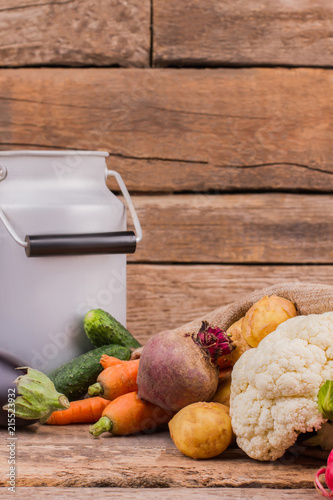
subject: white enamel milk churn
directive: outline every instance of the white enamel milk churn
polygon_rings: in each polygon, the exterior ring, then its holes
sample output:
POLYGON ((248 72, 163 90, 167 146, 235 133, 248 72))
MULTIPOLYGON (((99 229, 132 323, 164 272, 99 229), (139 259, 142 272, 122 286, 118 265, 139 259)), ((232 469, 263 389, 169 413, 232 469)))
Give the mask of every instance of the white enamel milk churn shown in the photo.
POLYGON ((0 153, 0 346, 21 358, 30 366, 46 373, 80 354, 93 348, 83 331, 83 318, 88 310, 98 308, 106 310, 125 326, 126 319, 126 254, 133 253, 142 237, 141 227, 125 185, 119 173, 106 169, 107 153, 82 151, 12 151, 0 153), (115 177, 133 219, 135 232, 126 230, 126 210, 124 205, 106 186, 106 176, 115 177))

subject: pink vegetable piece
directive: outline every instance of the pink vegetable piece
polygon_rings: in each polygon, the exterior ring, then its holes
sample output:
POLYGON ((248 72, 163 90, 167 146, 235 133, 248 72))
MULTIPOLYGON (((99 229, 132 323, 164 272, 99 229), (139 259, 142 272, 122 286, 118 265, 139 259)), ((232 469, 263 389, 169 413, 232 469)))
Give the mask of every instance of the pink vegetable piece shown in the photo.
POLYGON ((316 474, 315 481, 315 486, 318 492, 322 495, 326 497, 333 498, 333 449, 328 458, 327 462, 327 466, 318 470, 316 474), (329 491, 326 490, 320 481, 320 476, 325 473, 325 482, 329 489, 329 491))

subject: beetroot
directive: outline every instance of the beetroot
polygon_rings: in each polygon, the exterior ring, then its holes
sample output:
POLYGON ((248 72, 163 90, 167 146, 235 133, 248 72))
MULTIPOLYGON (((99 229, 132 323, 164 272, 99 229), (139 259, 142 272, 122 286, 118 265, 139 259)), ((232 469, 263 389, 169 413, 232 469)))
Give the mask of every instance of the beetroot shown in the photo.
POLYGON ((153 336, 143 348, 140 361, 137 380, 139 397, 165 409, 176 412, 189 404, 202 401, 210 401, 217 389, 219 374, 217 360, 220 356, 228 354, 235 348, 229 336, 223 330, 209 326, 207 322, 203 322, 199 332, 192 334, 180 334, 173 331, 163 331, 153 336))

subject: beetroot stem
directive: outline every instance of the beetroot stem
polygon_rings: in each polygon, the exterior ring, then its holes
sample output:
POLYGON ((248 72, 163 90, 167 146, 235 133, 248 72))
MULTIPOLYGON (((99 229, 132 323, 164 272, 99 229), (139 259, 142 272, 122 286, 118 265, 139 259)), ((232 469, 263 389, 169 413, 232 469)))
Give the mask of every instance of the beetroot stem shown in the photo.
POLYGON ((208 351, 210 357, 213 364, 216 364, 219 357, 230 354, 236 347, 233 343, 228 334, 223 330, 217 327, 213 327, 209 325, 207 321, 203 321, 200 329, 198 333, 192 335, 193 341, 202 348, 208 351))

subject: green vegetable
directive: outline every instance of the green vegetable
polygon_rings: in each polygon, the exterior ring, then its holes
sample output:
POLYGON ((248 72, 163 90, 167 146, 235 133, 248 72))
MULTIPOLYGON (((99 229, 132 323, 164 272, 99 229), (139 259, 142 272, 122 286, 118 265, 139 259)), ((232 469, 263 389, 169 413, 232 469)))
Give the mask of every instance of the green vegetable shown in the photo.
MULTIPOLYGON (((68 400, 64 395, 57 392, 53 383, 46 375, 38 371, 28 367, 23 367, 27 369, 27 374, 19 377, 14 381, 17 385, 17 390, 20 396, 15 399, 15 416, 28 420, 32 420, 39 419, 41 423, 46 422, 52 413, 57 410, 69 408, 70 404, 68 400)), ((3 408, 10 412, 14 410, 8 404, 3 408)))
POLYGON ((321 387, 318 393, 318 406, 319 410, 323 415, 324 419, 333 420, 333 380, 327 380, 321 387))
MULTIPOLYGON (((327 380, 321 387, 318 393, 318 407, 320 414, 321 412, 324 418, 333 421, 333 380, 327 380)), ((307 446, 321 446, 322 450, 329 451, 333 448, 333 424, 328 422, 322 425, 315 435, 303 442, 307 446)))
POLYGON ((72 360, 49 373, 48 376, 53 382, 57 390, 67 396, 70 401, 78 399, 84 395, 87 391, 89 386, 96 382, 96 379, 103 369, 100 363, 100 359, 103 354, 115 357, 121 360, 129 360, 131 353, 130 348, 118 345, 105 345, 92 350, 72 360))
POLYGON ((115 318, 105 311, 101 309, 94 309, 87 313, 84 319, 84 328, 87 335, 92 344, 97 347, 107 344, 116 344, 131 348, 137 348, 142 346, 124 326, 115 319, 115 318))

